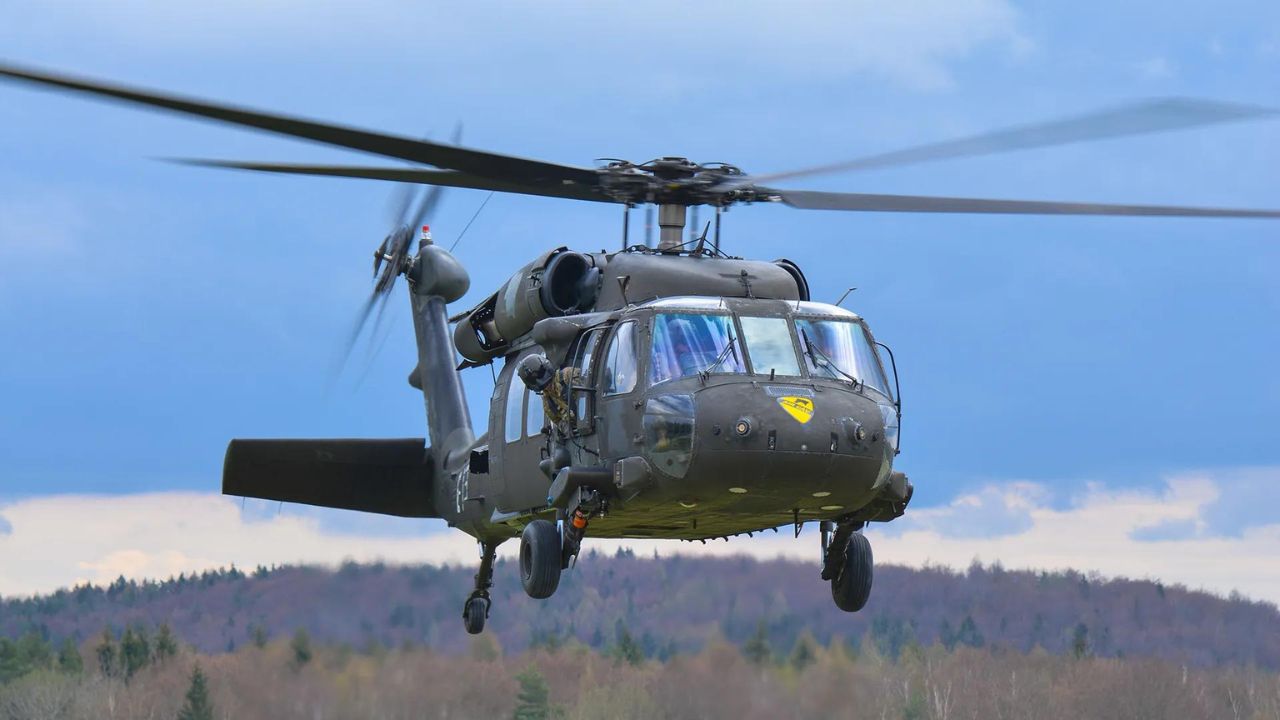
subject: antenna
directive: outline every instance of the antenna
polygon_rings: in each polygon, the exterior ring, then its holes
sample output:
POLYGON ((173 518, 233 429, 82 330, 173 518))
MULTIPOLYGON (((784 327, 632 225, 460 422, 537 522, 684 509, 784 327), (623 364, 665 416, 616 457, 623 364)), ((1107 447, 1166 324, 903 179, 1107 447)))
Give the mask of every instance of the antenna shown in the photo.
POLYGON ((618 276, 617 280, 623 299, 625 305, 630 305, 629 299, 627 298, 626 293, 627 287, 629 283, 630 277, 629 275, 618 276))
POLYGON ((629 244, 629 216, 632 205, 629 203, 624 204, 623 230, 622 245, 621 249, 625 251, 629 244))
POLYGON ((723 212, 723 206, 717 205, 715 209, 715 232, 713 244, 713 249, 716 254, 720 254, 721 246, 720 240, 721 230, 721 216, 723 212))

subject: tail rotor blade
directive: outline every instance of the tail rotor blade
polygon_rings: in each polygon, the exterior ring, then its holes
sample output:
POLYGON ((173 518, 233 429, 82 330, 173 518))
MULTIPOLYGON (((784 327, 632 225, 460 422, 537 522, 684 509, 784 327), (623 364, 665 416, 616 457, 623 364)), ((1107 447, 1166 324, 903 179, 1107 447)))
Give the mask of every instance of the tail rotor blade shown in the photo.
POLYGON ((373 292, 367 299, 352 324, 351 329, 334 363, 332 374, 335 379, 342 374, 351 355, 353 349, 379 297, 379 293, 373 292))
POLYGON ((406 184, 401 184, 394 189, 389 207, 390 211, 389 224, 394 227, 402 225, 407 222, 409 210, 415 197, 420 191, 418 185, 406 184))
MULTIPOLYGON (((435 209, 439 203, 443 194, 444 186, 431 186, 424 194, 416 211, 412 217, 412 221, 408 223, 410 227, 415 229, 423 224, 425 220, 435 209)), ((456 146, 461 142, 462 132, 462 124, 457 124, 451 137, 451 143, 456 146)))
POLYGON ((438 205, 443 195, 444 188, 440 186, 431 186, 424 195, 421 202, 418 207, 409 226, 411 228, 417 228, 422 225, 424 221, 435 209, 438 205))

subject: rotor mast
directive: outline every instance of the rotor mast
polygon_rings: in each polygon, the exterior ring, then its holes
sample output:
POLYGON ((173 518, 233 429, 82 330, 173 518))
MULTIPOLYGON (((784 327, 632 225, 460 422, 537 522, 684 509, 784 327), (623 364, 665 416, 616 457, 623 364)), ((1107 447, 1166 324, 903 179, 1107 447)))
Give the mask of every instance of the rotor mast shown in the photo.
POLYGON ((685 244, 683 240, 683 231, 686 224, 687 206, 680 204, 661 204, 658 210, 660 231, 658 250, 665 252, 672 252, 676 251, 685 244))
POLYGON ((657 250, 664 252, 675 252, 685 245, 683 234, 687 221, 687 208, 692 198, 688 192, 697 181, 697 175, 704 168, 684 157, 663 157, 646 164, 648 171, 656 182, 659 192, 652 196, 658 207, 659 240, 657 250))

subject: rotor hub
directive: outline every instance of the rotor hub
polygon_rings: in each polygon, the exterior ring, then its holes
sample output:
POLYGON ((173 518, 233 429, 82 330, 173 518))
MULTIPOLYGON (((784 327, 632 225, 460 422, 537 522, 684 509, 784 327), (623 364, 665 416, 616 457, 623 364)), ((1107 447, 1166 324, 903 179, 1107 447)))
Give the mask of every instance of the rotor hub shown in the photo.
POLYGON ((637 164, 626 160, 610 159, 607 164, 597 170, 603 192, 613 200, 633 205, 651 203, 662 206, 725 205, 758 199, 750 188, 725 187, 745 175, 740 168, 724 163, 697 163, 684 157, 668 156, 637 164))

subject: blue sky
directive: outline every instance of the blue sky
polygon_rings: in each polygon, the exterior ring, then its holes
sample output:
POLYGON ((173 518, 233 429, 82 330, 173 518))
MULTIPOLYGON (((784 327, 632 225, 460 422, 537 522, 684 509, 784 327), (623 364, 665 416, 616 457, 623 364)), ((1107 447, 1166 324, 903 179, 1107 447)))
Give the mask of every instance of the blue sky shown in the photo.
MULTIPOLYGON (((799 4, 782 14, 773 3, 619 5, 504 3, 493 9, 433 9, 381 0, 354 9, 313 4, 228 2, 189 10, 134 0, 116 4, 0 5, 0 44, 6 59, 406 134, 444 136, 461 120, 468 145, 574 164, 605 156, 642 160, 669 154, 732 162, 754 173, 778 171, 1160 96, 1188 96, 1280 107, 1280 6, 1264 1, 1213 4, 1008 2, 995 0, 799 4)), ((368 256, 385 231, 390 186, 372 182, 255 176, 174 166, 150 158, 188 156, 270 160, 367 162, 367 156, 12 86, 0 89, 0 466, 0 537, 17 535, 5 506, 49 497, 216 492, 228 438, 425 435, 421 397, 404 382, 414 360, 406 302, 392 302, 391 331, 375 359, 359 347, 346 374, 331 382, 333 359, 368 288, 368 256)), ((872 215, 809 212, 771 206, 736 208, 725 219, 726 247, 737 254, 799 261, 818 299, 832 301, 853 284, 849 303, 898 354, 906 413, 900 462, 918 487, 919 527, 953 538, 996 537, 1030 528, 1017 508, 1067 512, 1106 492, 1136 492, 1159 504, 1186 473, 1208 474, 1220 494, 1138 540, 1238 537, 1280 523, 1271 492, 1280 476, 1280 327, 1280 224, 1273 221, 872 215), (1013 483, 1030 483, 1034 503, 1005 501, 1013 483)), ((1274 120, 795 182, 816 189, 1279 208, 1280 123, 1274 120)), ((472 274, 472 303, 550 244, 595 249, 617 246, 620 217, 612 207, 497 195, 457 250, 472 274)), ((438 239, 452 241, 485 194, 451 191, 433 224, 438 239)), ((325 515, 324 527, 367 534, 423 532, 433 526, 325 515)), ((465 379, 479 419, 492 386, 488 371, 472 369, 465 379)))

